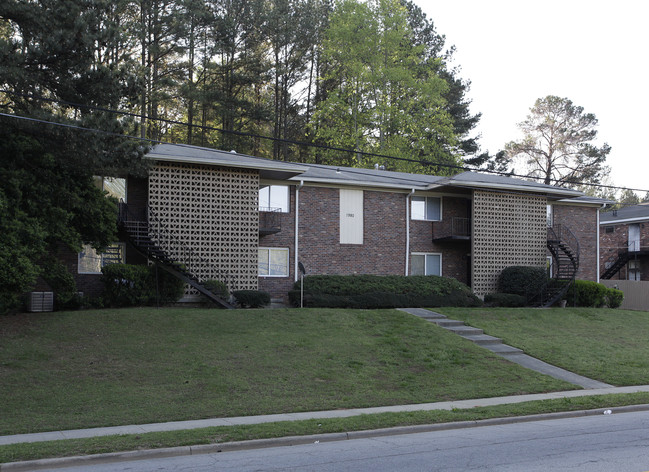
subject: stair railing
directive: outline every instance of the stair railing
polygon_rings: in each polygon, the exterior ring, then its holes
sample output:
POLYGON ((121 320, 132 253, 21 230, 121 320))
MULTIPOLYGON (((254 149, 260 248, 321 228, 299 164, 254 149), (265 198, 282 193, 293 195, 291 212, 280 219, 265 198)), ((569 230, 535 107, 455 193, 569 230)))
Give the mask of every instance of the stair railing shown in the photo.
POLYGON ((142 231, 146 233, 139 236, 149 237, 154 242, 175 262, 179 264, 177 270, 183 271, 200 282, 202 282, 197 275, 197 270, 201 267, 207 268, 209 273, 225 284, 230 289, 232 289, 230 275, 226 272, 220 269, 215 268, 212 264, 194 251, 188 244, 181 240, 179 236, 165 226, 148 204, 145 209, 145 221, 133 214, 125 202, 120 201, 118 218, 121 223, 137 223, 138 231, 142 231))
POLYGON ((548 240, 560 241, 570 247, 575 257, 577 265, 575 268, 578 268, 578 264, 580 259, 580 247, 579 242, 575 235, 568 227, 558 224, 547 228, 548 236, 548 240))
POLYGON ((578 240, 568 227, 561 225, 547 226, 547 245, 556 263, 555 273, 563 272, 559 251, 566 253, 570 252, 570 263, 572 275, 569 280, 561 278, 550 278, 544 285, 542 289, 534 299, 537 300, 540 305, 549 306, 565 293, 574 282, 579 264, 580 248, 578 240))

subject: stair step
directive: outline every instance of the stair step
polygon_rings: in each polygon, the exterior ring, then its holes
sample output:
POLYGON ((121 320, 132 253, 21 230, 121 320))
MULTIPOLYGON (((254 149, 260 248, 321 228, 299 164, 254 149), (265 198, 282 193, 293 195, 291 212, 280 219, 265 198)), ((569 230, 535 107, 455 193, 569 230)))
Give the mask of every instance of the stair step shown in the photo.
POLYGON ((438 313, 435 313, 431 312, 430 314, 420 315, 416 315, 424 319, 429 320, 445 320, 447 317, 438 313))
POLYGON ((446 328, 453 327, 461 326, 465 326, 465 323, 461 321, 455 320, 451 320, 444 318, 440 318, 438 319, 432 319, 431 321, 439 326, 446 328))
POLYGON ((473 342, 478 345, 497 344, 502 343, 502 340, 499 338, 484 334, 475 335, 469 334, 461 334, 462 337, 473 342))
POLYGON ((463 335, 473 335, 475 336, 484 334, 484 330, 476 328, 469 326, 463 325, 461 326, 457 326, 443 327, 446 329, 456 334, 463 335))
POLYGON ((483 346, 494 353, 505 354, 523 354, 524 352, 520 349, 508 345, 502 344, 488 344, 483 346))

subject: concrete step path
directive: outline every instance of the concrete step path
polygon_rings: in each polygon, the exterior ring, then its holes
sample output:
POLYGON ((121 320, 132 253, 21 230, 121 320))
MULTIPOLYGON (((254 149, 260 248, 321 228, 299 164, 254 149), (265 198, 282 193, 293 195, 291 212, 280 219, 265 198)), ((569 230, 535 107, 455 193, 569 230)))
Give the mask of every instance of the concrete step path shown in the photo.
POLYGON ((563 380, 586 389, 594 389, 613 388, 613 386, 602 382, 579 375, 549 364, 525 354, 522 350, 505 344, 498 338, 484 334, 483 330, 469 326, 462 321, 448 319, 445 315, 421 308, 401 308, 399 310, 422 318, 456 334, 507 359, 524 367, 558 379, 563 380))

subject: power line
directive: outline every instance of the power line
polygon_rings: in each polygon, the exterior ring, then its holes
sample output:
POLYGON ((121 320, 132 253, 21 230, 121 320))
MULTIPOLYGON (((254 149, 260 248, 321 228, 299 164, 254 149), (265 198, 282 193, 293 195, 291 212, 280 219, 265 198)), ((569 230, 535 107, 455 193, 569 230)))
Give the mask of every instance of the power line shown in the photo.
POLYGON ((91 110, 104 112, 169 124, 195 128, 210 131, 215 131, 226 134, 231 134, 244 137, 257 138, 283 143, 335 151, 372 157, 382 158, 422 164, 422 165, 442 167, 466 171, 470 168, 462 166, 418 159, 414 159, 369 152, 320 144, 261 135, 257 134, 219 128, 205 125, 201 125, 158 117, 152 118, 147 115, 117 110, 91 105, 80 104, 59 99, 55 99, 39 96, 32 95, 0 89, 0 93, 6 93, 23 97, 51 103, 62 104, 78 108, 83 108, 91 110))
MULTIPOLYGON (((207 130, 233 134, 246 137, 257 138, 291 144, 366 156, 414 163, 426 166, 445 168, 462 171, 486 173, 503 176, 537 180, 545 180, 545 178, 507 172, 442 163, 420 159, 414 159, 337 147, 254 134, 201 125, 190 124, 186 122, 161 118, 151 118, 145 115, 111 109, 90 105, 79 104, 62 100, 36 96, 0 89, 0 93, 7 93, 37 100, 110 113, 120 115, 147 119, 151 121, 155 121, 207 130)), ((96 129, 20 116, 0 113, 1 116, 20 119, 80 130, 160 144, 172 144, 178 146, 191 146, 186 144, 169 142, 104 131, 96 129)), ((571 180, 550 179, 552 182, 573 184, 599 188, 619 190, 628 190, 642 192, 649 192, 649 190, 594 183, 587 183, 571 180)))

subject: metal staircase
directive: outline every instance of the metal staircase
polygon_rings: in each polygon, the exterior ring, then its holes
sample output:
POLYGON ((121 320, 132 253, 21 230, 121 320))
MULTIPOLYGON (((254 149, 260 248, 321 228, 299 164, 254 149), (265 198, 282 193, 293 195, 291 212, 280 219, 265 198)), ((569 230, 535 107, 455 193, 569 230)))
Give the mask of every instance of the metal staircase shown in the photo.
POLYGON ((562 225, 557 225, 547 228, 547 247, 551 254, 554 262, 553 273, 547 284, 535 299, 535 306, 550 307, 562 298, 567 292, 574 281, 579 265, 579 254, 580 250, 578 241, 570 229, 562 225))
POLYGON ((624 267, 631 258, 631 254, 628 250, 624 250, 619 253, 617 257, 610 266, 600 277, 600 279, 610 279, 623 267, 624 267))
MULTIPOLYGON (((185 282, 216 304, 229 309, 233 307, 229 302, 209 291, 195 273, 196 267, 210 265, 204 259, 199 256, 186 244, 181 241, 176 235, 163 225, 152 210, 148 207, 138 215, 128 209, 128 205, 120 200, 119 207, 118 226, 132 246, 146 258, 155 262, 162 269, 170 273, 185 282)), ((212 273, 218 273, 218 279, 227 284, 227 274, 213 270, 212 273)))

